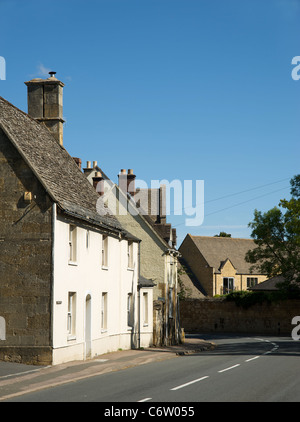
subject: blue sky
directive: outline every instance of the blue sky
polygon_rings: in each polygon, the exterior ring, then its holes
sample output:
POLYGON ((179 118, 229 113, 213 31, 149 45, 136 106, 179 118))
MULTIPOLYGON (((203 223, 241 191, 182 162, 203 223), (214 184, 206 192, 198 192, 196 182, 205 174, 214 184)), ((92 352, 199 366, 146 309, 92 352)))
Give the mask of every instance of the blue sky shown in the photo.
MULTIPOLYGON (((0 80, 0 95, 27 112, 26 81, 36 77, 48 77, 47 71, 54 70, 64 83, 64 145, 71 155, 80 157, 83 162, 96 160, 114 182, 121 168, 133 169, 138 178, 150 185, 152 180, 204 180, 204 223, 197 227, 186 227, 186 215, 170 215, 167 220, 177 227, 179 245, 187 233, 209 236, 225 231, 236 237, 250 237, 249 223, 253 218, 254 209, 265 211, 278 204, 280 199, 289 197, 289 180, 300 171, 300 81, 292 80, 292 58, 300 55, 299 31, 300 15, 300 0, 48 0, 0 0, 0 55, 6 60, 6 80, 0 80)), ((194 206, 197 199, 194 191, 194 206)))

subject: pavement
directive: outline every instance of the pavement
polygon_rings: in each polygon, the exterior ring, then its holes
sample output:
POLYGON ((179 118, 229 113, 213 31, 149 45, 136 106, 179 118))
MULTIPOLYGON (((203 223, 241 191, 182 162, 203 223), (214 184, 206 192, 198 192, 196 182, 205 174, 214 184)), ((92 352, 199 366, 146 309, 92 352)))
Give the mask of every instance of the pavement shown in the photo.
POLYGON ((186 338, 183 344, 173 346, 153 347, 135 350, 121 350, 101 355, 95 358, 84 361, 75 361, 53 366, 37 367, 11 363, 9 362, 1 362, 0 367, 0 402, 9 399, 28 393, 57 386, 110 372, 122 370, 136 366, 168 359, 180 358, 182 356, 197 353, 204 351, 211 350, 215 347, 214 343, 204 340, 196 338, 186 338))

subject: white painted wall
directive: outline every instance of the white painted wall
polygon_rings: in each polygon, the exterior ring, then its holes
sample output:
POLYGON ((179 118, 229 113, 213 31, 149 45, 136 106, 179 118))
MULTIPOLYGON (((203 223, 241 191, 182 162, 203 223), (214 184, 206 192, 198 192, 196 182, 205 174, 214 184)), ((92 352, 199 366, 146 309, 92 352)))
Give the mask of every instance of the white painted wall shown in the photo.
POLYGON ((153 320, 152 311, 152 289, 148 289, 149 297, 149 325, 141 326, 142 332, 138 335, 139 312, 143 307, 138 305, 138 293, 137 289, 138 273, 138 242, 133 242, 133 268, 128 269, 127 241, 112 237, 108 237, 108 264, 107 268, 102 268, 102 234, 94 230, 89 230, 88 241, 86 228, 77 226, 77 257, 76 262, 69 263, 69 221, 57 215, 55 222, 54 235, 54 275, 53 298, 53 364, 87 358, 86 350, 91 349, 91 357, 120 349, 127 349, 138 346, 147 347, 152 343, 153 320), (74 336, 69 336, 67 328, 68 320, 68 292, 76 292, 76 328, 74 336), (107 329, 101 329, 102 293, 107 293, 107 329), (132 304, 134 327, 127 326, 127 300, 129 292, 132 294, 133 306, 132 304), (90 331, 90 343, 88 335, 90 331))

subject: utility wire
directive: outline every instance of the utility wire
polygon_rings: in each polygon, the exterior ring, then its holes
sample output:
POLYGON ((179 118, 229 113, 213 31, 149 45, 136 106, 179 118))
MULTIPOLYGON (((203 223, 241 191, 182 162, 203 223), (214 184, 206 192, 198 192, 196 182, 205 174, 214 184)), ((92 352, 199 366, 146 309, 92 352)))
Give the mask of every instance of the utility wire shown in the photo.
MULTIPOLYGON (((204 204, 204 205, 208 203, 213 202, 224 199, 244 193, 246 193, 255 190, 260 189, 264 187, 279 183, 288 180, 290 180, 290 178, 286 178, 275 182, 273 182, 255 187, 251 188, 245 190, 230 194, 217 198, 202 202, 195 205, 196 208, 196 206, 204 204)), ((176 212, 183 211, 188 209, 195 208, 192 206, 188 207, 185 207, 174 211, 174 214, 176 214, 176 212)))
MULTIPOLYGON (((279 191, 281 191, 286 189, 290 186, 286 186, 286 187, 273 191, 263 195, 258 196, 254 198, 241 202, 230 206, 213 212, 204 215, 207 216, 221 212, 228 209, 233 208, 240 205, 247 203, 260 198, 270 195, 279 191)), ((171 226, 175 227, 173 228, 186 224, 184 223, 179 223, 181 224, 173 225, 171 226)))

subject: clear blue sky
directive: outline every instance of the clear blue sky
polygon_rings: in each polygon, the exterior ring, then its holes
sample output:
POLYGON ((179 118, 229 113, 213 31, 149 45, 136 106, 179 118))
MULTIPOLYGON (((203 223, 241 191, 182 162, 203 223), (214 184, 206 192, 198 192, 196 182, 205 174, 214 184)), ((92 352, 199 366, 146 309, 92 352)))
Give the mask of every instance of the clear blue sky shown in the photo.
POLYGON ((27 112, 26 87, 23 82, 36 77, 48 77, 48 70, 57 71, 57 77, 65 83, 64 94, 64 145, 72 156, 81 157, 83 162, 96 160, 114 182, 121 168, 133 169, 138 178, 150 185, 151 180, 204 180, 205 192, 204 223, 198 227, 186 227, 185 222, 186 215, 168 217, 169 222, 177 226, 179 245, 187 233, 210 236, 225 231, 236 237, 250 237, 250 231, 247 225, 253 218, 254 208, 265 211, 278 204, 280 198, 289 197, 289 179, 300 172, 300 82, 292 79, 292 57, 300 55, 300 0, 294 0, 10 0, 0 0, 0 55, 6 59, 6 80, 0 81, 0 95, 27 112))

